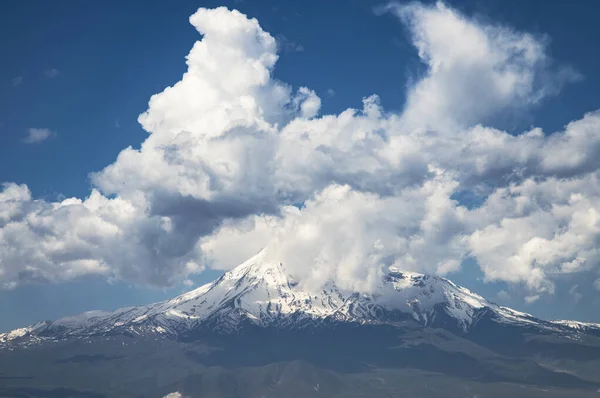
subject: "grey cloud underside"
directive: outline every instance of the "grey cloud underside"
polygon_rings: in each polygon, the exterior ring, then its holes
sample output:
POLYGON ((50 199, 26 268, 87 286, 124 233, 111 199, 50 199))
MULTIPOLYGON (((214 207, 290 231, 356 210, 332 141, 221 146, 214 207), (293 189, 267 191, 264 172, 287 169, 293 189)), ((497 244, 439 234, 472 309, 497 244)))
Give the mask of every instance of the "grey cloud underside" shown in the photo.
POLYGON ((7 184, 0 193, 0 283, 8 289, 32 281, 65 281, 89 274, 151 286, 169 286, 207 267, 227 270, 266 246, 272 261, 285 263, 303 283, 317 286, 332 278, 342 289, 371 292, 388 264, 403 270, 445 274, 459 271, 464 258, 475 258, 486 279, 522 285, 531 297, 555 291, 555 283, 568 274, 588 275, 589 284, 596 280, 599 268, 597 215, 600 210, 597 149, 600 145, 600 113, 592 112, 549 135, 537 128, 515 135, 484 125, 495 116, 536 105, 546 96, 558 94, 560 85, 578 79, 577 73, 550 60, 545 39, 504 27, 481 24, 440 3, 430 6, 415 4, 390 8, 409 28, 415 48, 428 71, 408 89, 406 106, 400 113, 385 110, 375 95, 363 99, 361 107, 333 115, 319 115, 320 97, 306 86, 295 89, 273 77, 278 42, 253 19, 225 8, 199 9, 189 20, 202 36, 187 56, 188 69, 179 82, 150 98, 148 110, 139 116, 140 125, 150 133, 139 149, 125 148, 113 163, 91 176, 94 187, 89 197, 55 202, 34 200, 26 186, 7 184))

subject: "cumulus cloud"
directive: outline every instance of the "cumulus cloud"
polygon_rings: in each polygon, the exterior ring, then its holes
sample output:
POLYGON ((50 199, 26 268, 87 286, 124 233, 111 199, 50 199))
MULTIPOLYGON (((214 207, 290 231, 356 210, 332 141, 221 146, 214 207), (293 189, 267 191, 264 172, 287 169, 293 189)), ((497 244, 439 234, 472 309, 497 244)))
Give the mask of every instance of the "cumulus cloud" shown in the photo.
MULTIPOLYGON (((126 147, 113 163, 91 177, 97 189, 85 200, 74 198, 58 203, 36 201, 25 195, 7 201, 6 207, 26 209, 4 224, 0 235, 3 282, 10 285, 35 280, 66 280, 85 273, 100 274, 137 283, 161 286, 173 284, 174 279, 204 269, 194 250, 199 238, 210 234, 225 219, 239 219, 252 214, 277 213, 279 196, 274 190, 272 175, 277 126, 297 117, 310 118, 318 111, 320 100, 313 91, 306 88, 293 92, 291 87, 272 79, 271 71, 277 58, 275 39, 260 28, 258 22, 236 11, 219 8, 212 10, 200 9, 189 20, 204 37, 195 44, 187 58, 188 70, 180 82, 151 98, 148 111, 138 117, 141 124, 150 134, 139 150, 126 147), (103 226, 79 234, 76 226, 86 227, 95 224, 103 226), (48 227, 40 229, 40 222, 48 227)), ((33 143, 48 137, 51 133, 33 129, 33 143)))
POLYGON ((179 392, 173 392, 164 396, 163 398, 184 398, 184 396, 179 392))
POLYGON ((482 207, 473 211, 475 230, 467 239, 472 253, 478 260, 488 280, 499 280, 522 283, 538 291, 553 292, 552 276, 588 271, 598 267, 599 258, 598 244, 600 237, 600 194, 599 173, 595 172, 576 178, 566 179, 548 178, 542 181, 528 179, 517 185, 499 189, 490 196, 482 207))
POLYGON ((407 128, 446 129, 450 127, 458 128, 485 121, 494 113, 510 108, 518 108, 536 103, 546 96, 556 93, 562 84, 580 77, 568 68, 564 68, 551 74, 547 73, 551 61, 546 54, 546 40, 527 33, 518 32, 505 26, 486 25, 465 17, 439 1, 434 7, 416 3, 405 5, 391 4, 387 10, 398 16, 407 25, 422 62, 428 66, 427 73, 409 90, 404 117, 407 128))
POLYGON ((141 203, 133 204, 121 198, 108 199, 95 190, 84 200, 73 198, 51 203, 34 199, 25 185, 5 184, 0 194, 0 260, 2 285, 9 288, 21 283, 34 282, 52 282, 68 280, 84 275, 101 275, 106 277, 137 281, 144 284, 159 285, 172 283, 173 270, 179 266, 187 272, 201 271, 201 266, 190 262, 174 264, 169 261, 178 248, 165 231, 168 227, 166 220, 147 216, 143 212, 141 203))
POLYGON ((138 147, 121 150, 114 162, 91 176, 94 188, 88 198, 50 202, 34 199, 25 185, 5 184, 0 192, 0 281, 6 288, 33 281, 62 281, 89 274, 153 286, 171 285, 207 268, 230 269, 265 247, 268 260, 282 262, 306 286, 317 287, 332 277, 344 289, 371 291, 387 267, 447 275, 460 270, 463 259, 475 258, 487 281, 502 281, 525 286, 529 303, 555 290, 555 281, 565 274, 598 272, 600 190, 597 154, 600 113, 594 112, 568 124, 563 131, 547 134, 537 128, 515 135, 490 127, 486 121, 506 111, 534 106, 576 75, 553 65, 546 52, 547 40, 505 27, 482 24, 440 3, 430 6, 415 4, 388 8, 408 26, 414 46, 428 70, 408 91, 404 109, 396 113, 383 108, 376 94, 362 99, 362 105, 335 115, 320 115, 321 99, 308 87, 293 88, 272 76, 281 45, 253 19, 225 8, 199 9, 189 20, 202 36, 187 56, 188 70, 177 83, 150 98, 148 109, 137 119, 150 136, 138 147))
POLYGON ((319 286, 332 277, 343 288, 356 291, 369 291, 376 287, 385 268, 392 266, 411 271, 426 271, 444 274, 458 269, 464 249, 456 232, 461 231, 462 213, 448 197, 448 192, 453 189, 454 183, 441 175, 420 186, 403 190, 399 195, 382 197, 377 194, 357 191, 348 186, 331 185, 306 202, 302 209, 290 208, 282 223, 266 246, 267 256, 272 262, 283 258, 286 266, 301 282, 311 286, 319 286))
MULTIPOLYGON (((212 268, 226 270, 230 269, 240 264, 257 253, 265 247, 273 233, 275 229, 279 227, 281 220, 279 217, 272 215, 252 215, 248 217, 238 220, 227 219, 223 223, 215 233, 201 238, 198 242, 195 249, 198 256, 203 257, 205 262, 212 268)), ((294 206, 288 206, 281 211, 284 216, 287 212, 297 210, 294 206)))
POLYGON ((27 130, 27 134, 23 141, 28 144, 38 144, 46 140, 57 135, 49 129, 45 128, 30 128, 27 130))

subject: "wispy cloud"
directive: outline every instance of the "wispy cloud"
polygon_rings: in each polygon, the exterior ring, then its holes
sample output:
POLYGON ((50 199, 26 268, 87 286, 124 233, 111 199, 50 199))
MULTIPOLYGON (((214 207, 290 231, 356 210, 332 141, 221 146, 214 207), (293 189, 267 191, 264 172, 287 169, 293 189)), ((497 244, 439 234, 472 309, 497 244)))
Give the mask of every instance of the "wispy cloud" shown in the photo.
POLYGON ((583 296, 579 291, 579 286, 577 283, 570 288, 569 293, 571 299, 574 303, 578 303, 583 297, 583 296))
POLYGON ((303 52, 305 48, 301 45, 281 34, 278 34, 276 38, 277 45, 279 50, 283 52, 303 52))
POLYGON ((21 85, 23 82, 23 78, 22 76, 18 76, 11 79, 11 82, 14 88, 15 87, 21 85))
POLYGON ((327 91, 327 94, 332 97, 335 96, 336 92, 331 88, 330 87, 327 91))
POLYGON ((53 78, 57 77, 60 73, 60 72, 58 69, 52 68, 44 71, 44 75, 49 78, 53 78))
POLYGON ((511 295, 505 290, 501 290, 497 293, 497 297, 500 301, 504 302, 511 301, 512 299, 511 295))
POLYGON ((37 144, 42 142, 52 137, 56 136, 57 134, 46 128, 29 128, 27 132, 27 136, 24 138, 23 142, 29 144, 37 144))

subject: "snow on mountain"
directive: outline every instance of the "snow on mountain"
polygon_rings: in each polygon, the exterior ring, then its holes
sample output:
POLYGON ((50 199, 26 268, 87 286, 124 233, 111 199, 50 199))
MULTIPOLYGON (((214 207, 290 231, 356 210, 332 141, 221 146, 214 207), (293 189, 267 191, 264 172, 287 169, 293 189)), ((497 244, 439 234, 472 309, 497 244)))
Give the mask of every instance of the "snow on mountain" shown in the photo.
POLYGON ((127 334, 132 335, 162 335, 175 338, 195 330, 208 330, 219 333, 236 333, 243 326, 249 324, 265 327, 300 329, 314 327, 326 322, 381 323, 393 324, 399 321, 412 320, 426 326, 435 325, 441 319, 451 323, 459 330, 467 332, 485 315, 500 323, 535 327, 562 333, 600 327, 596 325, 565 321, 544 322, 530 315, 497 305, 470 291, 443 278, 415 273, 405 272, 392 268, 384 275, 380 289, 372 294, 362 294, 340 290, 333 282, 326 283, 318 292, 303 290, 296 280, 287 273, 283 265, 265 261, 263 251, 213 282, 169 300, 145 306, 123 308, 113 312, 91 311, 50 322, 44 322, 0 335, 0 346, 27 345, 41 342, 101 335, 127 334))
POLYGON ((567 327, 574 330, 586 332, 594 332, 600 334, 600 324, 596 323, 590 323, 582 322, 567 320, 555 320, 550 322, 555 325, 567 327))

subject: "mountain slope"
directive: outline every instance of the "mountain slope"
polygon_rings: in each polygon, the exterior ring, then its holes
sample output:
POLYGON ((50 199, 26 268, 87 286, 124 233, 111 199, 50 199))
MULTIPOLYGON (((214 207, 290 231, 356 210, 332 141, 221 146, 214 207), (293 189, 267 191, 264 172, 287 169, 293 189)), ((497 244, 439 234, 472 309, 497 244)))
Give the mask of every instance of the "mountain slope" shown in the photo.
POLYGON ((382 276, 380 286, 371 295, 345 291, 329 281, 316 292, 303 287, 282 265, 266 261, 264 253, 260 253, 213 282, 167 301, 109 312, 94 311, 37 324, 0 335, 0 396, 37 397, 162 397, 174 391, 193 397, 352 397, 369 398, 398 396, 449 397, 592 397, 600 387, 600 329, 597 325, 566 321, 549 322, 495 304, 443 278, 390 269, 382 276))
POLYGON ((327 283, 318 292, 303 290, 294 277, 287 273, 283 265, 266 261, 263 251, 215 281, 170 300, 149 305, 119 309, 113 312, 92 311, 50 322, 43 322, 0 335, 0 346, 6 347, 36 344, 49 341, 107 335, 137 335, 179 338, 201 330, 225 334, 237 334, 249 325, 290 330, 313 328, 334 323, 371 324, 384 324, 393 325, 399 322, 412 322, 423 326, 440 327, 464 333, 470 332, 483 319, 502 325, 509 325, 575 337, 581 333, 600 335, 600 325, 565 321, 548 322, 537 319, 530 315, 497 305, 443 278, 391 269, 383 276, 380 288, 373 294, 361 294, 341 290, 332 282, 327 283))

